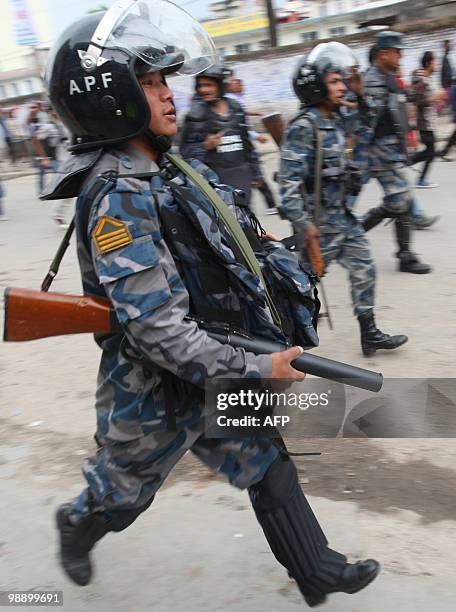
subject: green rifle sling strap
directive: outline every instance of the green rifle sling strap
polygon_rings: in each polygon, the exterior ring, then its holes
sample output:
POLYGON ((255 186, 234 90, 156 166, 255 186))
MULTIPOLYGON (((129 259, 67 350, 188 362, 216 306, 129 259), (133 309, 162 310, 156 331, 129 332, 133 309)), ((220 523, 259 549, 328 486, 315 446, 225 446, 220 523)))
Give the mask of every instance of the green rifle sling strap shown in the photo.
POLYGON ((269 293, 265 282, 257 259, 239 223, 227 205, 206 180, 189 164, 180 157, 167 153, 166 157, 172 163, 191 180, 206 196, 217 211, 235 242, 243 254, 251 272, 255 275, 260 278, 265 294, 267 303, 271 313, 274 323, 281 328, 282 324, 280 317, 269 293))
MULTIPOLYGON (((320 217, 322 201, 322 183, 323 157, 323 140, 322 133, 317 124, 312 120, 315 133, 315 144, 316 148, 315 163, 315 196, 314 219, 315 226, 319 229, 320 223, 320 217)), ((328 324, 331 331, 333 330, 333 324, 328 301, 322 279, 320 279, 320 285, 322 300, 326 308, 326 312, 319 315, 322 317, 326 317, 328 320, 328 324)))
POLYGON ((322 184, 321 177, 323 166, 323 140, 321 130, 320 130, 315 117, 307 111, 306 111, 297 115, 297 118, 304 117, 311 123, 313 132, 315 151, 314 187, 314 213, 312 221, 317 228, 319 228, 322 196, 321 192, 322 184))
POLYGON ((315 199, 314 218, 314 222, 317 228, 319 228, 320 219, 321 203, 321 176, 323 164, 323 145, 321 132, 317 126, 315 126, 316 155, 315 166, 315 199))

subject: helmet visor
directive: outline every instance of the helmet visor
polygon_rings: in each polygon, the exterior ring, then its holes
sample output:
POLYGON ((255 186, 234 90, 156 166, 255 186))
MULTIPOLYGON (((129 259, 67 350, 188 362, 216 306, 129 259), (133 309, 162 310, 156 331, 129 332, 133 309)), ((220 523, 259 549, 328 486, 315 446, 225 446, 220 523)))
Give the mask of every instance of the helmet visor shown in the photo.
MULTIPOLYGON (((184 10, 168 0, 132 0, 131 4, 124 1, 119 4, 126 6, 126 10, 115 20, 103 45, 104 49, 124 49, 141 60, 146 72, 165 70, 169 73, 173 72, 183 75, 195 75, 212 65, 216 59, 217 55, 213 41, 201 25, 184 10)), ((109 19, 110 11, 108 11, 102 20, 109 19)))
POLYGON ((307 59, 309 64, 314 64, 323 72, 339 72, 345 75, 349 73, 353 68, 358 66, 358 61, 356 57, 349 47, 339 42, 334 41, 327 43, 321 43, 314 48, 310 53, 307 59))

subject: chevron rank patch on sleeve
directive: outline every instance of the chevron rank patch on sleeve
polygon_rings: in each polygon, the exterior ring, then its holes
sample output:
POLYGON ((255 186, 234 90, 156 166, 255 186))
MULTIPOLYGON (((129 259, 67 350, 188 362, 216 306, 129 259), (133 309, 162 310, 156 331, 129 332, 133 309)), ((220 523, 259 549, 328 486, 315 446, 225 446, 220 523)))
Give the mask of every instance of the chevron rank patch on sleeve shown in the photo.
POLYGON ((95 229, 92 235, 99 253, 104 254, 125 246, 133 242, 133 240, 127 225, 124 222, 109 216, 102 216, 99 220, 95 229))

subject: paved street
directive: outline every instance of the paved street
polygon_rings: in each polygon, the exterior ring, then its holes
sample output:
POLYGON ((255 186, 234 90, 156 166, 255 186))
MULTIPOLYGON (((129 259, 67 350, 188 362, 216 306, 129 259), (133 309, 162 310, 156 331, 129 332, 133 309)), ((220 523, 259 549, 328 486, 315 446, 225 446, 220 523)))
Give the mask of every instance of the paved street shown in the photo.
MULTIPOLYGON (((222 610, 232 612, 289 612, 306 609, 296 589, 273 558, 251 512, 246 494, 232 489, 210 475, 190 455, 183 460, 149 511, 125 533, 107 536, 96 548, 96 579, 84 590, 69 583, 55 561, 55 535, 52 516, 56 505, 78 493, 83 484, 79 469, 80 460, 93 451, 94 412, 92 402, 99 352, 91 337, 80 335, 0 347, 0 589, 63 589, 65 611, 179 611, 222 610)), ((357 596, 334 595, 321 610, 340 612, 383 612, 388 609, 406 612, 453 612, 456 593, 454 581, 456 522, 456 445, 453 440, 314 440, 306 442, 306 449, 323 451, 322 456, 299 460, 301 482, 332 544, 353 559, 373 556, 383 564, 383 573, 373 585, 357 596)), ((456 359, 456 284, 455 255, 456 213, 454 191, 456 163, 436 162, 430 176, 441 188, 416 192, 427 213, 442 216, 432 229, 415 233, 415 250, 434 267, 434 274, 420 277, 396 272, 392 226, 380 226, 369 234, 378 269, 377 322, 383 331, 408 334, 410 342, 396 351, 365 359, 360 352, 357 323, 352 314, 345 270, 334 264, 324 281, 336 329, 330 332, 324 319, 320 326, 321 346, 314 353, 382 372, 387 378, 453 377, 456 359)), ((11 286, 38 288, 63 233, 51 219, 52 204, 40 202, 35 195, 35 177, 28 176, 6 182, 8 222, 0 223, 0 288, 11 286)), ((73 243, 52 288, 69 293, 81 292, 73 243)), ((286 236, 289 226, 275 216, 263 216, 264 208, 256 193, 254 205, 265 227, 286 236)), ((371 183, 361 197, 359 213, 379 202, 380 189, 371 183)), ((278 164, 275 153, 265 154, 265 174, 270 176, 278 164)))

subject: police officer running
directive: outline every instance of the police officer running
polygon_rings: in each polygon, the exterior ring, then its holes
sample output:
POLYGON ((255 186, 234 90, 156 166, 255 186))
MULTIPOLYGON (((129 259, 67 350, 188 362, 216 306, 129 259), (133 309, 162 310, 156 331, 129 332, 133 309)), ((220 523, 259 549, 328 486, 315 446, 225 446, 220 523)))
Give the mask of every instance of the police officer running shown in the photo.
POLYGON ((406 110, 406 94, 402 92, 396 78, 403 46, 401 34, 391 31, 377 33, 375 58, 365 75, 365 91, 375 107, 376 115, 371 134, 367 140, 363 138, 356 148, 355 158, 361 162, 366 159, 368 176, 377 178, 384 192, 383 204, 369 210, 362 222, 366 232, 388 218, 394 219, 398 246, 399 270, 404 273, 425 274, 431 272, 431 267, 419 261, 417 255, 411 251, 412 215, 413 199, 408 181, 404 173, 404 169, 407 163, 407 146, 406 135, 409 128, 406 110))
POLYGON ((217 63, 196 76, 195 83, 196 94, 185 120, 181 137, 180 152, 185 159, 198 159, 215 171, 221 182, 231 186, 244 192, 247 205, 250 201, 253 182, 261 180, 261 172, 257 153, 250 139, 248 123, 242 105, 237 101, 227 96, 227 88, 232 72, 221 63, 217 63))
MULTIPOLYGON (((323 532, 299 486, 296 467, 282 445, 265 438, 209 439, 204 435, 204 387, 211 378, 224 377, 303 380, 304 376, 290 365, 303 352, 299 345, 273 355, 255 355, 212 340, 189 314, 207 312, 213 321, 233 316, 247 331, 268 334, 271 339, 285 338, 266 304, 262 280, 247 271, 223 223, 216 216, 209 196, 166 153, 177 130, 175 106, 165 78, 171 73, 194 74, 214 62, 215 47, 201 25, 183 10, 167 0, 121 0, 104 13, 91 14, 72 25, 61 35, 51 55, 48 79, 51 102, 74 136, 73 153, 48 198, 79 191, 76 218, 79 257, 84 293, 110 298, 123 332, 95 337, 102 351, 96 395, 98 453, 82 465, 87 486, 75 500, 58 508, 57 522, 60 538, 60 556, 64 571, 78 585, 88 585, 93 572, 89 555, 96 542, 109 532, 123 531, 148 508, 171 469, 189 449, 211 469, 223 474, 232 485, 249 491, 252 506, 274 555, 295 580, 309 606, 318 605, 332 592, 354 593, 369 584, 379 572, 378 562, 371 560, 348 564, 345 556, 329 548, 323 532)), ((198 161, 192 163, 236 212, 234 190, 218 185, 216 175, 198 161)), ((309 282, 305 274, 298 284, 309 282)))
MULTIPOLYGON (((390 336, 377 329, 374 317, 375 266, 363 228, 350 209, 351 195, 359 191, 360 179, 359 170, 348 160, 346 148, 346 128, 343 118, 338 111, 346 92, 343 77, 350 77, 350 86, 356 95, 359 109, 358 121, 369 124, 372 111, 363 96, 362 76, 356 73, 347 74, 357 62, 348 47, 337 42, 320 44, 298 62, 293 78, 293 89, 303 105, 301 112, 291 121, 281 151, 280 179, 282 203, 281 212, 292 224, 295 233, 309 241, 319 238, 322 257, 326 268, 334 259, 348 270, 355 316, 358 318, 361 334, 361 344, 364 355, 369 356, 379 349, 395 349, 408 341, 405 335, 390 336), (320 197, 317 183, 321 183, 320 197)), ((349 120, 352 126, 355 118, 350 113, 349 120)))

